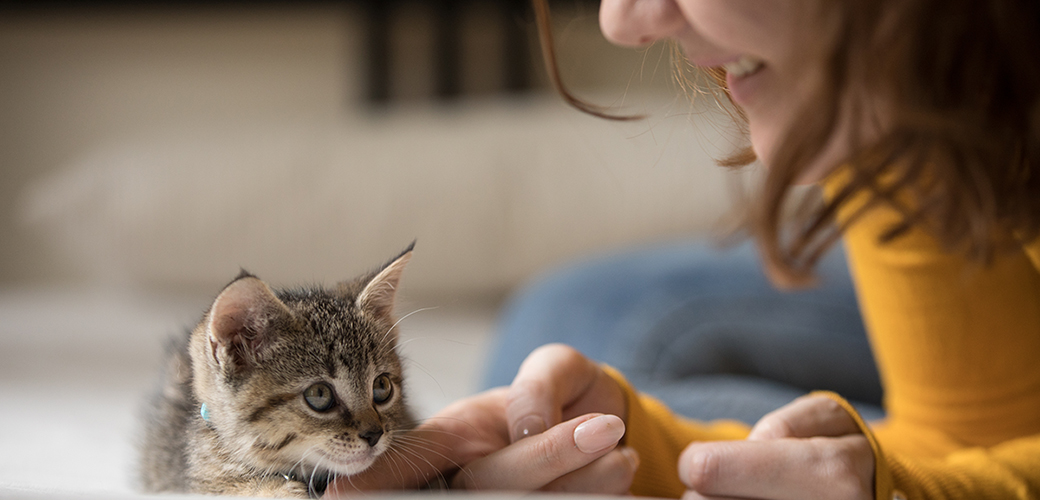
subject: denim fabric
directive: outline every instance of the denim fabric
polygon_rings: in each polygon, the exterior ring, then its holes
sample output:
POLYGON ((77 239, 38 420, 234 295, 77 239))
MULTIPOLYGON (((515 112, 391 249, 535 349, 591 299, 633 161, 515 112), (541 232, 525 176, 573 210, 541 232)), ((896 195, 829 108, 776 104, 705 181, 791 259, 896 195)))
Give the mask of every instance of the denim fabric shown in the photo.
POLYGON ((842 251, 835 251, 818 266, 820 285, 807 291, 777 292, 761 271, 754 248, 749 244, 720 250, 699 241, 682 243, 592 258, 543 276, 521 292, 505 307, 485 376, 485 387, 509 384, 523 359, 538 346, 556 341, 571 345, 592 359, 612 365, 622 371, 638 389, 658 397, 678 413, 697 419, 733 418, 750 423, 800 395, 813 390, 832 390, 849 399, 869 419, 882 417, 880 383, 842 251))

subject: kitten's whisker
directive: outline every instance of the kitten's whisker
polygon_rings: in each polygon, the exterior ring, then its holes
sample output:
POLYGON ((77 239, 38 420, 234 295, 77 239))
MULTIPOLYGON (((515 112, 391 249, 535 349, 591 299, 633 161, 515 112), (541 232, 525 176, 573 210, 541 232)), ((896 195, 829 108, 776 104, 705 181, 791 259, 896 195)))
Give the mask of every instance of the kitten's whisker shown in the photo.
MULTIPOLYGON (((261 475, 261 482, 266 479, 272 475, 272 471, 275 466, 272 464, 265 468, 265 469, 261 475)), ((256 486, 259 487, 259 484, 256 486)))
POLYGON ((315 465, 311 469, 309 475, 305 467, 301 472, 303 473, 303 477, 306 478, 305 484, 309 493, 311 491, 313 484, 314 476, 317 470, 317 466, 321 464, 322 459, 320 456, 318 460, 315 465))
POLYGON ((347 475, 343 476, 354 491, 355 492, 361 492, 353 482, 352 477, 351 475, 347 475))
POLYGON ((427 418, 416 420, 417 424, 416 426, 410 429, 406 429, 391 431, 401 433, 408 435, 412 434, 412 431, 420 429, 424 432, 436 432, 454 434, 450 431, 433 428, 427 428, 421 427, 428 422, 435 419, 460 422, 476 432, 477 428, 467 421, 455 417, 433 416, 427 418))
POLYGON ((439 306, 432 306, 418 309, 411 312, 403 316, 394 323, 387 331, 384 335, 385 340, 393 330, 402 322, 406 319, 415 314, 422 312, 439 309, 439 306))
MULTIPOLYGON (((408 453, 420 459, 427 464, 430 468, 436 472, 436 476, 442 479, 447 483, 447 479, 443 472, 439 469, 423 455, 416 450, 406 447, 402 447, 402 457, 404 453, 408 453)), ((462 466, 458 463, 445 455, 428 448, 416 446, 416 448, 435 454, 443 458, 452 465, 454 469, 462 471, 462 466)))
POLYGON ((412 419, 414 420, 404 421, 402 423, 411 427, 396 430, 391 432, 409 432, 413 430, 423 423, 426 419, 412 419))
POLYGON ((309 495, 311 491, 314 491, 314 478, 317 471, 320 466, 322 461, 325 460, 324 457, 320 457, 317 463, 312 469, 307 483, 308 493, 309 495))
MULTIPOLYGON (((477 484, 476 477, 473 472, 465 468, 465 467, 454 460, 438 452, 427 447, 423 447, 415 446, 418 448, 440 456, 452 464, 457 474, 459 473, 467 475, 470 479, 472 484, 477 484)), ((406 450, 425 461, 432 467, 436 469, 431 462, 415 450, 406 450)), ((438 475, 448 483, 450 484, 446 477, 438 470, 438 475)))
POLYGON ((330 474, 327 485, 326 486, 326 492, 327 490, 329 485, 330 485, 336 482, 341 475, 336 471, 334 470, 329 470, 330 474))
POLYGON ((395 459, 394 455, 396 451, 392 446, 387 449, 385 453, 386 459, 392 467, 397 476, 398 480, 403 483, 405 479, 396 458, 395 459))
POLYGON ((442 471, 432 464, 429 459, 417 450, 421 450, 440 457, 448 461, 455 469, 462 470, 462 465, 432 447, 431 445, 437 445, 446 448, 450 447, 425 440, 418 439, 411 441, 402 441, 402 453, 406 452, 426 462, 430 467, 436 471, 438 477, 448 482, 442 471))
MULTIPOLYGON (((462 469, 462 465, 457 462, 448 456, 428 446, 419 446, 425 443, 416 442, 401 444, 411 444, 414 448, 432 453, 444 459, 456 468, 462 469)), ((407 446, 402 446, 403 451, 406 451, 412 453, 426 461, 431 467, 436 468, 426 457, 407 446)))
MULTIPOLYGON (((330 467, 322 465, 327 459, 318 453, 318 459, 314 465, 310 466, 310 472, 308 476, 307 471, 307 467, 304 463, 308 455, 317 450, 318 445, 312 445, 304 451, 294 468, 299 467, 300 472, 308 477, 306 484, 308 489, 308 493, 315 490, 314 485, 315 476, 319 470, 327 471, 332 474, 336 473, 330 467)), ((332 478, 326 477, 326 488, 332 478)))
MULTIPOLYGON (((395 448, 389 448, 388 452, 400 457, 403 462, 408 465, 417 478, 423 476, 421 469, 417 467, 414 463, 401 453, 401 451, 395 448)), ((395 465, 397 466, 397 470, 399 475, 401 484, 405 483, 406 479, 404 472, 399 466, 396 458, 393 459, 395 465)))
MULTIPOLYGON (((394 439, 403 443, 419 443, 431 446, 437 446, 443 449, 448 450, 452 448, 450 444, 436 442, 431 439, 417 436, 406 433, 394 439)), ((460 434, 446 430, 434 429, 424 429, 425 432, 437 433, 457 438, 469 444, 473 444, 472 440, 460 434)))
POLYGON ((414 337, 416 338, 411 338, 406 340, 402 342, 398 342, 397 345, 399 348, 404 346, 410 343, 421 339, 418 337, 414 337))
MULTIPOLYGON (((425 476, 421 469, 412 459, 405 455, 405 452, 410 450, 394 450, 395 453, 409 466, 418 478, 424 478, 425 476)), ((428 460, 427 463, 433 469, 435 474, 440 475, 440 473, 428 460)), ((421 483, 416 487, 421 489, 422 485, 421 483)))
POLYGON ((419 369, 424 373, 434 382, 441 394, 441 396, 446 396, 446 393, 443 388, 438 381, 429 370, 426 369, 423 365, 411 358, 402 355, 400 358, 402 361, 406 361, 412 364, 419 369))
MULTIPOLYGON (((427 421, 437 419, 459 422, 465 425, 476 432, 477 428, 468 421, 454 417, 433 416, 425 419, 427 421)), ((472 443, 472 441, 463 437, 462 435, 441 429, 423 429, 424 432, 442 433, 455 436, 464 439, 468 443, 472 443)))
MULTIPOLYGON (((316 445, 311 445, 302 453, 300 457, 294 464, 290 470, 291 471, 299 470, 302 473, 306 474, 306 468, 305 461, 310 453, 316 449, 316 445)), ((310 483, 308 483, 308 488, 310 488, 310 483)), ((317 469, 315 467, 311 469, 317 469)))
POLYGON ((442 449, 446 450, 450 450, 452 447, 449 445, 443 443, 439 443, 432 440, 426 438, 422 438, 414 436, 410 436, 408 437, 403 437, 397 438, 403 443, 411 443, 422 444, 430 446, 436 446, 442 449))
POLYGON ((421 308, 411 312, 405 315, 396 321, 384 334, 382 339, 380 343, 384 348, 389 345, 392 341, 392 337, 390 337, 391 332, 402 322, 406 319, 415 314, 426 311, 438 309, 440 307, 431 307, 421 308))
POLYGON ((316 447, 313 445, 304 450, 299 459, 291 466, 290 471, 300 469, 298 470, 303 470, 303 463, 306 459, 307 455, 316 447))
POLYGON ((401 347, 410 343, 421 340, 426 341, 436 341, 456 345, 454 346, 475 347, 479 345, 473 342, 468 342, 441 337, 413 337, 406 340, 397 342, 397 346, 401 347))

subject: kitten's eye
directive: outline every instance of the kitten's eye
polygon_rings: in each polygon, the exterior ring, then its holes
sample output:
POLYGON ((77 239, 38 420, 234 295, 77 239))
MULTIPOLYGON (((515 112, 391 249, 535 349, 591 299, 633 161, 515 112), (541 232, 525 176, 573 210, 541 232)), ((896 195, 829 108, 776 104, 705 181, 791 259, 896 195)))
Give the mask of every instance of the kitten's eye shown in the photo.
POLYGON ((382 374, 376 378, 373 384, 373 401, 377 404, 382 404, 388 401, 391 397, 393 393, 393 386, 392 382, 387 374, 382 374))
POLYGON ((304 392, 304 397, 307 404, 314 410, 319 412, 323 412, 332 408, 335 402, 332 389, 327 383, 316 383, 307 388, 304 392))

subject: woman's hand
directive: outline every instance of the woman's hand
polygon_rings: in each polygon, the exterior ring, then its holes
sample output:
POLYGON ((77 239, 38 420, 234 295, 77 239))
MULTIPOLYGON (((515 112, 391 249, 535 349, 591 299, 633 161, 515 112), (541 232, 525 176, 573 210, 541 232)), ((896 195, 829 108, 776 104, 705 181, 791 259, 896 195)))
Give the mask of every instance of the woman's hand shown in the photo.
POLYGON ((602 368, 571 347, 561 344, 549 344, 536 349, 523 362, 509 390, 506 414, 512 443, 537 434, 567 419, 590 413, 599 413, 615 415, 625 421, 627 412, 624 395, 617 383, 604 372, 602 368))
POLYGON ((689 500, 732 498, 782 499, 827 498, 846 500, 869 500, 874 498, 874 456, 869 443, 847 412, 833 400, 820 396, 807 396, 798 399, 762 418, 753 428, 746 441, 706 442, 692 444, 685 449, 679 460, 679 476, 689 489, 683 498, 689 500))
POLYGON ((398 436, 398 443, 369 469, 359 475, 339 478, 330 485, 327 496, 333 498, 349 495, 351 491, 383 489, 416 489, 441 477, 452 487, 469 489, 569 491, 620 495, 628 491, 639 460, 632 449, 616 447, 624 432, 624 399, 620 388, 596 365, 567 346, 547 346, 532 353, 524 363, 512 387, 491 390, 452 404, 411 432, 398 436))

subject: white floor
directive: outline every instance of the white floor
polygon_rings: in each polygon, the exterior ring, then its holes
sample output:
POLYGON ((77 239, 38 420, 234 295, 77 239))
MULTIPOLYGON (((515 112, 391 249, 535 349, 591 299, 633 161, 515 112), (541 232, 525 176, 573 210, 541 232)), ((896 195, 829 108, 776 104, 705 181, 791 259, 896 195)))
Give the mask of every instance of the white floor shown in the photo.
MULTIPOLYGON (((0 498, 133 497, 134 441, 139 403, 155 382, 162 338, 196 322, 209 298, 97 290, 4 290, 0 292, 0 498)), ((401 323, 403 348, 407 363, 412 399, 421 414, 427 415, 446 404, 475 391, 487 340, 493 327, 494 309, 447 301, 441 304, 413 301, 414 309, 430 306, 438 308, 416 312, 401 323)))

